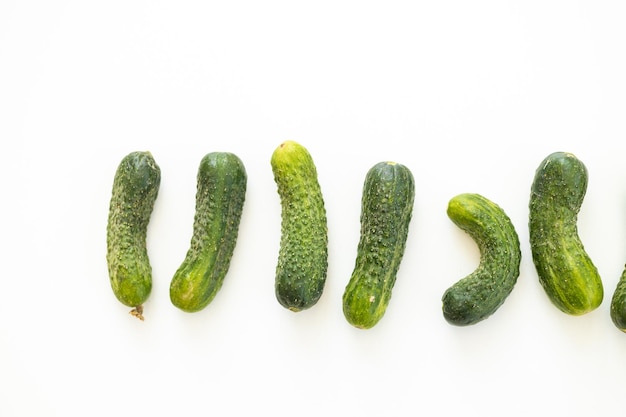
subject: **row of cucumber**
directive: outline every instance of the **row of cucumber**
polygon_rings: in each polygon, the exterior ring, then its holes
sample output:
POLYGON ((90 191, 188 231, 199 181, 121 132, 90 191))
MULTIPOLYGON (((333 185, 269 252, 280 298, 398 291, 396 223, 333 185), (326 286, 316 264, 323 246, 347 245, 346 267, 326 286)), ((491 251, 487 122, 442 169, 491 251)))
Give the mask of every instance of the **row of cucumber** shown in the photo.
MULTIPOLYGON (((528 224, 532 257, 541 284, 552 303, 568 315, 582 315, 595 309, 601 304, 604 294, 602 281, 595 266, 585 250, 577 232, 577 217, 586 192, 588 173, 583 163, 571 153, 555 152, 544 159, 536 170, 530 195, 528 224)), ((361 226, 354 269, 343 294, 343 312, 349 324, 362 329, 372 328, 382 319, 388 306, 405 249, 415 196, 414 178, 409 168, 399 163, 385 161, 376 164, 367 172, 363 187, 360 222, 361 226)), ((296 312, 313 307, 321 296, 326 282, 328 263, 328 235, 325 205, 314 161, 307 149, 295 141, 285 141, 274 150, 270 162, 281 204, 281 237, 275 276, 275 291, 278 302, 287 309, 296 312)), ((196 209, 190 246, 185 257, 170 282, 170 298, 173 305, 186 312, 196 312, 205 308, 216 296, 227 274, 236 243, 246 193, 247 175, 243 162, 232 152, 211 152, 201 160, 197 176, 196 209)), ((478 246, 481 257, 478 267, 445 291, 442 298, 443 317, 451 324, 461 326, 473 325, 489 317, 501 306, 512 291, 520 273, 521 251, 518 235, 510 219, 500 206, 479 194, 466 193, 455 196, 448 202, 447 215, 460 228, 470 235, 478 246)), ((131 314, 143 320, 143 305, 152 291, 152 273, 146 246, 147 227, 158 193, 161 175, 159 167, 150 152, 133 152, 122 158, 114 177, 107 228, 107 264, 112 289, 119 302, 132 307, 131 314)), ((616 327, 626 333, 626 268, 612 297, 610 315, 616 327)))

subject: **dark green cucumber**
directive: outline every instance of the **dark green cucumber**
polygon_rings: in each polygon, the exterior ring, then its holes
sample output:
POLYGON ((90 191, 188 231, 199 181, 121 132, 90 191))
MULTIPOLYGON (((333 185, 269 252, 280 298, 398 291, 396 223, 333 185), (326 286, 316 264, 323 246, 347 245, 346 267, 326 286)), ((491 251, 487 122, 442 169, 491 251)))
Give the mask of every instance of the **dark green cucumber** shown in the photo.
POLYGON ((465 193, 453 197, 448 204, 447 215, 457 226, 471 236, 478 246, 481 257, 478 267, 470 274, 457 282, 445 291, 442 298, 444 319, 451 324, 460 326, 473 325, 489 317, 501 306, 512 291, 520 274, 521 251, 518 235, 510 219, 500 206, 479 194, 465 193))
POLYGON ((281 238, 275 278, 275 292, 277 299, 282 306, 295 312, 310 308, 317 303, 322 294, 325 285, 328 263, 328 244, 326 211, 314 161, 306 148, 293 141, 286 141, 277 147, 271 156, 271 165, 281 203, 281 238))
POLYGON ((367 172, 363 188, 360 219, 361 225, 360 236, 354 270, 343 294, 343 310, 345 317, 350 324, 358 328, 367 329, 371 328, 381 320, 391 299, 392 291, 404 252, 412 213, 415 193, 413 175, 406 166, 393 162, 379 162, 367 172))
POLYGON ((107 261, 111 287, 118 300, 125 305, 133 307, 130 313, 143 320, 143 304, 149 297, 152 287, 152 271, 146 247, 147 228, 159 190, 161 175, 160 169, 149 152, 132 152, 122 159, 115 173, 109 211, 107 230, 107 261))
POLYGON ((530 243, 533 260, 541 284, 552 303, 563 312, 572 315, 581 315, 596 309, 603 301, 603 285, 597 269, 585 250, 578 233, 577 223, 578 215, 586 192, 588 181, 588 173, 584 164, 573 154, 565 152, 555 152, 546 157, 537 169, 532 185, 529 207, 529 221, 530 243))
POLYGON ((180 309, 187 312, 196 312, 205 308, 214 298, 221 287, 228 271, 235 247, 244 203, 247 184, 247 175, 243 163, 236 155, 226 152, 213 152, 204 156, 199 167, 197 177, 196 208, 191 243, 185 258, 171 280, 170 289, 170 301, 180 309))
POLYGON ((614 292, 611 300, 610 311, 610 316, 615 326, 623 332, 626 332, 626 267, 622 273, 614 292))

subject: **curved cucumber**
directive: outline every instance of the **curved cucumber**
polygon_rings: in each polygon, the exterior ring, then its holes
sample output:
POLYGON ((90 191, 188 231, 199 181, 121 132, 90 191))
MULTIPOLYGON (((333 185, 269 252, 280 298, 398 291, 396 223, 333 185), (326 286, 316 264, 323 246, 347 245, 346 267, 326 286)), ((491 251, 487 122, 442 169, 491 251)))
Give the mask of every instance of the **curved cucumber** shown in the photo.
POLYGON ((498 205, 478 194, 459 194, 449 201, 447 212, 450 219, 460 228, 470 235, 477 244, 481 255, 479 266, 469 275, 462 279, 446 290, 442 298, 444 318, 451 324, 461 326, 472 325, 489 317, 502 305, 513 289, 519 276, 520 271, 521 253, 519 239, 514 227, 508 216, 498 205))
POLYGON ((214 298, 221 287, 228 270, 235 246, 246 193, 247 175, 242 161, 235 154, 224 152, 214 152, 205 155, 201 161, 197 176, 196 211, 194 218, 192 240, 185 258, 173 277, 170 286, 170 299, 175 306, 186 312, 196 312, 205 308, 214 298))
POLYGON ((271 165, 281 203, 281 238, 275 278, 275 291, 277 299, 281 305, 290 310, 296 312, 312 307, 321 297, 327 276, 328 254, 327 220, 323 198, 317 175, 317 171, 312 158, 307 149, 294 141, 286 141, 276 148, 271 157, 271 165))
POLYGON ((544 159, 536 171, 532 186, 529 207, 529 221, 530 243, 533 259, 541 284, 552 303, 563 312, 573 315, 581 315, 596 309, 603 301, 603 284, 595 266, 586 252, 578 234, 577 217, 585 195, 588 181, 587 169, 581 161, 571 153, 555 152, 544 159))
POLYGON ((132 307, 131 314, 143 320, 143 304, 150 295, 152 287, 152 272, 146 246, 147 228, 159 190, 161 175, 160 169, 149 152, 132 152, 122 159, 115 173, 109 211, 107 229, 107 262, 111 287, 118 300, 125 305, 132 307))
POLYGON ((361 215, 361 230, 354 270, 343 294, 343 312, 348 322, 357 328, 368 329, 377 324, 383 317, 390 301, 398 270, 404 253, 413 207, 415 193, 413 175, 406 166, 392 162, 380 162, 372 167, 367 173, 363 188, 361 215))

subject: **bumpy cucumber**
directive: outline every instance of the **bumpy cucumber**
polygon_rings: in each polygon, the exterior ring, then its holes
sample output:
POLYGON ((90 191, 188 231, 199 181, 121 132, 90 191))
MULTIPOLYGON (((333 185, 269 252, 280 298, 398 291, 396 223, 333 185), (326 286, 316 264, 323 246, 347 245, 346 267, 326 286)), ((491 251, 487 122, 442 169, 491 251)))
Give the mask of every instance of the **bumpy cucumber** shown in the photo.
POLYGON ((170 301, 180 309, 187 312, 196 312, 205 308, 214 298, 222 286, 234 252, 244 203, 247 183, 247 175, 243 163, 236 155, 226 152, 213 152, 204 156, 199 167, 197 177, 196 208, 191 243, 185 258, 171 280, 170 289, 170 301))
POLYGON ((387 309, 405 248, 413 207, 415 193, 413 176, 410 170, 404 165, 392 162, 379 162, 367 172, 363 188, 360 219, 361 225, 360 236, 354 270, 343 294, 343 308, 344 316, 350 324, 358 328, 367 329, 371 328, 381 320, 387 309))
POLYGON ((479 194, 466 193, 455 196, 448 202, 447 215, 458 227, 470 235, 478 246, 481 257, 478 267, 470 274, 457 282, 445 291, 442 298, 444 318, 451 324, 460 326, 473 325, 489 317, 501 306, 512 291, 517 281, 520 271, 521 253, 519 239, 513 224, 501 207, 479 194))
POLYGON ((597 269, 585 250, 578 233, 577 223, 578 215, 586 192, 588 181, 588 173, 586 167, 575 155, 565 152, 555 152, 546 157, 537 169, 532 185, 529 207, 529 221, 530 243, 533 260, 541 284, 552 303, 563 312, 572 315, 581 315, 596 309, 603 301, 603 285, 597 269))
POLYGON ((328 262, 328 244, 326 211, 314 161, 306 148, 293 141, 286 141, 277 147, 271 156, 271 165, 281 203, 281 238, 275 278, 275 292, 277 299, 282 306, 295 312, 310 308, 317 303, 322 294, 326 281, 328 262))
POLYGON ((143 320, 143 304, 149 297, 152 287, 152 271, 146 247, 147 228, 159 190, 161 175, 160 169, 149 152, 132 152, 122 159, 115 173, 109 211, 107 230, 107 261, 111 287, 118 300, 125 305, 133 307, 130 313, 143 320))
POLYGON ((626 332, 626 267, 622 273, 614 292, 611 300, 610 311, 610 316, 615 326, 623 332, 626 332))

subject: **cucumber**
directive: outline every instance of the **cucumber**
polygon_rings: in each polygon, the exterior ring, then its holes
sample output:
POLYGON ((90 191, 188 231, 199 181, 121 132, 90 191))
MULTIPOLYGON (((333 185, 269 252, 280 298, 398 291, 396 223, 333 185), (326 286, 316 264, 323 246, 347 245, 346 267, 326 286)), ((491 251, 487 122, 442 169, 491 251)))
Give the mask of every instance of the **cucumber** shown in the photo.
POLYGON ((393 289, 404 252, 413 210, 415 192, 414 179, 410 170, 402 164, 386 161, 375 164, 366 174, 362 195, 360 223, 361 227, 356 259, 352 274, 343 294, 343 310, 346 320, 356 328, 369 329, 376 325, 383 317, 390 301, 393 289))
POLYGON ((150 264, 146 245, 147 229, 160 184, 161 174, 159 167, 150 153, 138 151, 130 153, 122 159, 115 173, 109 210, 107 229, 107 261, 110 283, 114 294, 120 302, 133 308, 130 313, 143 321, 143 304, 149 297, 152 287, 152 269, 150 264))
POLYGON ((479 265, 472 273, 458 281, 445 291, 442 300, 444 317, 448 323, 459 326, 473 325, 489 317, 501 306, 512 291, 520 274, 521 253, 518 235, 510 219, 500 206, 479 194, 465 193, 454 197, 448 202, 447 215, 458 227, 470 235, 478 246, 481 257, 479 265))
POLYGON ((326 212, 321 188, 318 181, 317 170, 311 155, 305 147, 294 141, 285 141, 276 148, 271 157, 271 166, 281 203, 281 238, 275 278, 275 292, 278 302, 287 309, 296 312, 307 309, 316 304, 322 294, 327 276, 328 260, 328 237, 326 212))
POLYGON ((610 307, 610 316, 615 326, 623 332, 626 332, 626 267, 622 273, 612 297, 610 307))
POLYGON ((551 302, 563 312, 574 316, 585 314, 597 308, 603 300, 603 286, 601 278, 596 267, 585 250, 578 233, 578 214, 585 196, 588 182, 588 173, 586 167, 575 155, 565 152, 556 152, 547 156, 537 168, 532 185, 529 206, 529 221, 530 243, 533 260, 541 284, 551 302))
POLYGON ((247 178, 246 170, 240 158, 230 152, 211 152, 202 158, 197 175, 196 210, 194 217, 191 243, 184 260, 173 276, 170 285, 170 298, 173 305, 186 312, 196 312, 205 308, 214 298, 220 289, 227 274, 236 244, 241 217, 246 194, 247 178))

